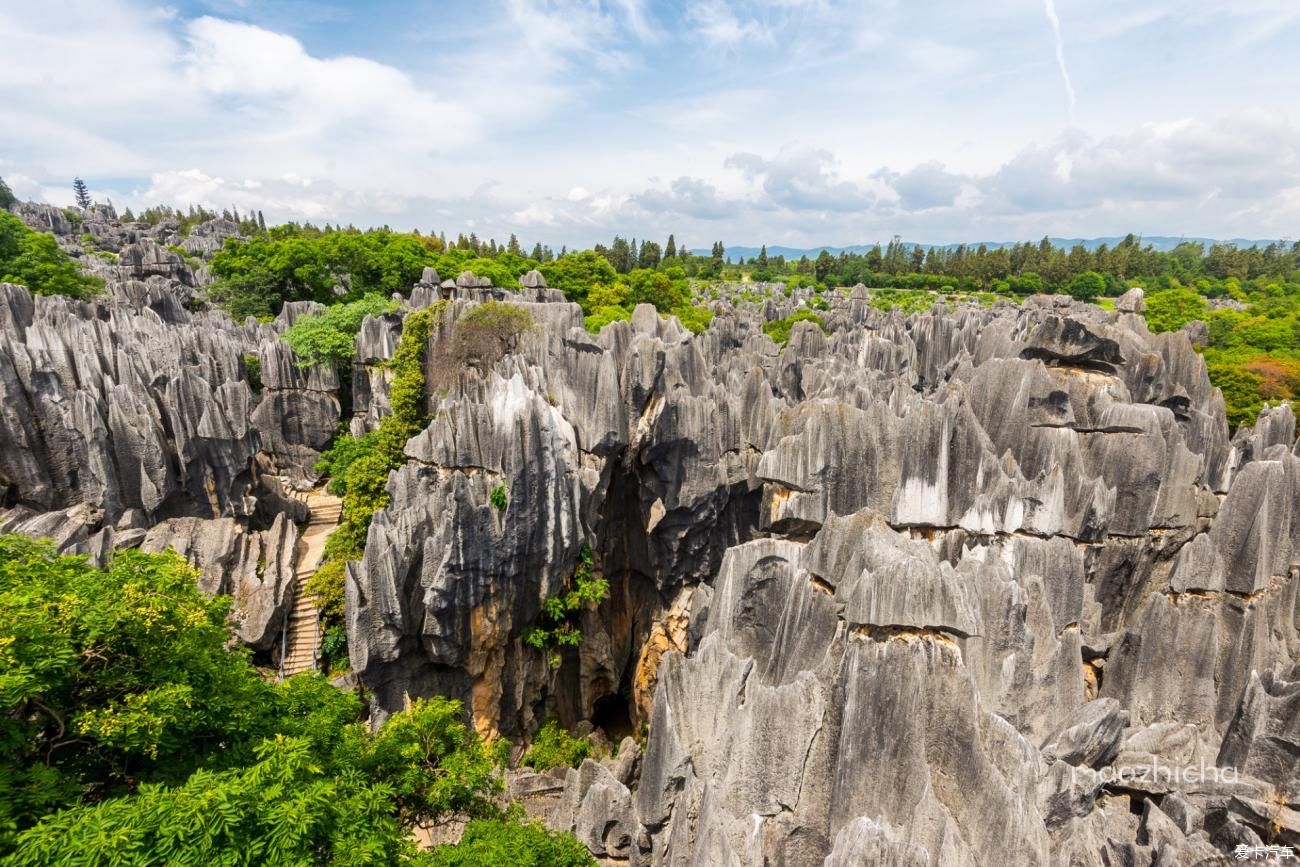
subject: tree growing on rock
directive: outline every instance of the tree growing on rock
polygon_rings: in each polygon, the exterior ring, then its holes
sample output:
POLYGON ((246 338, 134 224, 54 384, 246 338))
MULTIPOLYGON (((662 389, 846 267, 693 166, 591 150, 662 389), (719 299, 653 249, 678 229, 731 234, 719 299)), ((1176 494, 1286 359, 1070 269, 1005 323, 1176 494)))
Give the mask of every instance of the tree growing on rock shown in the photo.
POLYGON ((80 177, 74 178, 73 187, 76 204, 83 209, 89 208, 93 202, 86 184, 80 177))

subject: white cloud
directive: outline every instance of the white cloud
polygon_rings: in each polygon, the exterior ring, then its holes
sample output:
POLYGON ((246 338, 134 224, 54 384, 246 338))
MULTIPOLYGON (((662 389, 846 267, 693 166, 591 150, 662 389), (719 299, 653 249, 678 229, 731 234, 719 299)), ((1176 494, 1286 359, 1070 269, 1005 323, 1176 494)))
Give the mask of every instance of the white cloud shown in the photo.
POLYGON ((727 165, 741 170, 750 178, 760 181, 763 193, 775 205, 797 211, 859 211, 869 208, 876 200, 876 195, 864 186, 841 178, 836 169, 834 155, 825 150, 805 147, 786 147, 770 158, 751 153, 737 153, 727 159, 727 165))
POLYGON ((689 17, 699 35, 709 44, 727 47, 749 41, 771 45, 775 43, 774 37, 767 27, 754 18, 743 18, 734 11, 726 0, 698 0, 688 6, 689 17))
POLYGON ((701 179, 680 176, 672 182, 667 189, 650 189, 631 198, 633 202, 646 211, 685 215, 706 220, 718 220, 736 211, 737 204, 725 199, 713 185, 701 179))
POLYGON ((366 9, 358 34, 277 19, 278 7, 211 0, 212 15, 197 18, 141 0, 51 0, 0 5, 0 171, 20 193, 66 203, 74 174, 120 206, 163 202, 264 210, 269 218, 417 226, 506 237, 511 231, 552 244, 588 244, 617 232, 645 237, 676 231, 694 241, 851 243, 903 233, 920 241, 1122 232, 1255 235, 1293 233, 1297 219, 1297 112, 1290 83, 1300 77, 1300 56, 1288 47, 1300 16, 1295 0, 1152 0, 1139 10, 1119 0, 1045 2, 1068 28, 1069 83, 1083 93, 1076 130, 1061 130, 1062 73, 1038 8, 1019 0, 941 6, 882 0, 696 0, 684 5, 637 0, 493 0, 433 17, 366 9))

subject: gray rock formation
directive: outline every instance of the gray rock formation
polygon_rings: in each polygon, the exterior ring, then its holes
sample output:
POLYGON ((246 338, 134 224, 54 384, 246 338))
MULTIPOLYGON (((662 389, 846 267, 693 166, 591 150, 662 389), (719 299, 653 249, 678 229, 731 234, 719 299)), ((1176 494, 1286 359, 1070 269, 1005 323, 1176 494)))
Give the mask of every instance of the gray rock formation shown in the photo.
MULTIPOLYGON (((1164 865, 1209 862, 1241 843, 1296 839, 1300 801, 1300 451, 1292 409, 1272 409, 1230 438, 1222 400, 1186 333, 1150 334, 1137 289, 1106 311, 1059 297, 904 314, 873 309, 868 287, 823 294, 825 330, 802 322, 780 348, 761 327, 816 302, 807 288, 748 302, 743 287, 721 287, 711 326, 698 336, 646 306, 592 336, 580 312, 534 272, 512 291, 465 273, 449 281, 428 269, 404 309, 445 304, 425 352, 428 426, 410 440, 346 586, 350 656, 378 721, 416 695, 460 696, 479 731, 527 740, 545 716, 624 740, 618 754, 562 773, 511 773, 511 793, 551 826, 572 832, 608 864, 1164 865), (449 348, 459 318, 488 299, 520 304, 536 323, 504 355, 467 364, 449 348), (570 586, 587 550, 609 596, 575 615, 580 645, 538 648, 523 639, 549 599, 570 586)), ((274 323, 239 325, 201 306, 203 276, 165 245, 180 243, 177 225, 122 224, 93 209, 82 218, 117 263, 82 257, 109 282, 104 299, 82 304, 0 285, 0 530, 50 536, 63 549, 105 560, 119 547, 177 548, 199 567, 204 587, 239 599, 241 639, 272 655, 291 595, 295 528, 304 507, 285 490, 318 482, 313 465, 343 420, 361 434, 390 412, 388 360, 401 337, 401 313, 363 322, 352 371, 302 366, 279 336, 315 304, 289 303, 274 323), (260 390, 249 382, 247 356, 260 360, 260 390)), ((64 213, 20 206, 22 216, 80 248, 64 213)), ((206 257, 233 229, 217 221, 186 240, 185 250, 206 257)))
MULTIPOLYGON (((414 694, 462 695, 479 730, 526 736, 544 715, 611 726, 648 726, 645 756, 629 780, 596 763, 534 783, 546 822, 576 833, 598 856, 636 864, 790 864, 1177 863, 1211 854, 1224 838, 1265 833, 1259 805, 1294 778, 1294 707, 1300 477, 1291 412, 1270 413, 1230 442, 1221 399, 1184 335, 1148 333, 1136 292, 1113 314, 1057 297, 904 316, 873 310, 856 291, 825 314, 828 331, 797 325, 783 351, 761 333, 762 322, 788 315, 804 298, 719 304, 711 328, 696 337, 648 308, 592 337, 572 304, 522 302, 540 326, 493 366, 449 371, 441 349, 456 319, 481 297, 463 274, 440 331, 430 340, 428 368, 444 386, 430 398, 431 425, 407 445, 408 464, 389 478, 392 506, 374 518, 364 560, 348 570, 349 647, 380 717, 414 694), (611 586, 610 599, 582 615, 582 647, 563 650, 558 670, 520 637, 575 569, 584 542, 611 586), (1236 781, 1206 786, 1154 772, 1190 763, 1236 781), (504 512, 489 503, 496 487, 509 491, 504 512)), ((378 323, 366 343, 385 352, 378 323)))

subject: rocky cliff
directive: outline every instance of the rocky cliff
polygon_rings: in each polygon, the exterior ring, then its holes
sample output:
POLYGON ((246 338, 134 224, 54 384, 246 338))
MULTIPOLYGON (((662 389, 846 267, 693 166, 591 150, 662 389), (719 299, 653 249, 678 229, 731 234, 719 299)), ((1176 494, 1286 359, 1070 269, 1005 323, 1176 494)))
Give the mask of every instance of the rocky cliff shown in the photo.
MULTIPOLYGON (((1230 440, 1221 400, 1185 335, 1148 333, 1136 294, 1112 313, 1054 298, 903 316, 874 310, 858 289, 826 316, 826 331, 801 323, 781 350, 760 329, 800 302, 720 304, 710 329, 696 337, 647 307, 591 336, 573 304, 524 304, 541 326, 489 370, 462 370, 430 405, 433 423, 406 446, 407 464, 390 478, 393 506, 374 519, 364 559, 348 575, 352 657, 382 714, 411 696, 445 691, 466 697, 480 730, 525 737, 545 715, 611 726, 621 704, 634 731, 645 732, 644 757, 586 764, 565 779, 520 776, 513 790, 551 823, 574 830, 600 856, 631 863, 1028 864, 1194 863, 1255 839, 1294 839, 1300 740, 1296 572, 1300 557, 1300 466, 1291 409, 1279 408, 1230 440), (583 643, 554 668, 520 636, 574 570, 584 541, 613 589, 607 602, 583 616, 583 643), (498 485, 510 492, 504 513, 489 502, 498 485)), ((454 302, 444 328, 473 302, 454 302)), ((442 364, 435 335, 428 364, 442 364)))
MULTIPOLYGON (((633 864, 1212 864, 1239 843, 1300 843, 1300 455, 1293 412, 1282 406, 1230 438, 1221 400, 1186 335, 1148 333, 1136 292, 1110 312, 1052 297, 904 315, 873 309, 864 287, 835 296, 824 327, 798 322, 782 348, 761 329, 811 300, 800 291, 756 304, 725 290, 710 327, 698 336, 647 307, 591 336, 579 310, 533 275, 508 290, 427 273, 396 315, 364 322, 352 371, 301 367, 279 335, 307 306, 290 304, 275 323, 235 323, 201 304, 206 272, 165 247, 157 227, 120 226, 106 214, 94 236, 118 253, 116 264, 86 262, 109 281, 103 301, 78 304, 0 285, 0 523, 103 558, 118 546, 177 547, 202 569, 205 587, 240 599, 242 639, 271 653, 288 604, 300 503, 287 493, 317 481, 312 465, 343 419, 359 434, 388 412, 388 369, 405 312, 447 299, 424 353, 429 425, 410 441, 346 587, 350 655, 379 719, 412 697, 442 693, 463 697, 480 731, 526 740, 546 716, 624 739, 617 756, 559 774, 512 774, 511 791, 538 817, 577 834, 602 860, 633 864), (588 552, 610 596, 581 615, 582 642, 552 657, 523 638, 588 552), (535 324, 501 357, 468 366, 450 350, 458 321, 488 298, 524 307, 535 324), (261 388, 250 383, 248 358, 259 359, 261 388)), ((184 241, 194 256, 207 256, 234 226, 206 225, 184 241)), ((60 212, 23 214, 58 235, 60 212)))

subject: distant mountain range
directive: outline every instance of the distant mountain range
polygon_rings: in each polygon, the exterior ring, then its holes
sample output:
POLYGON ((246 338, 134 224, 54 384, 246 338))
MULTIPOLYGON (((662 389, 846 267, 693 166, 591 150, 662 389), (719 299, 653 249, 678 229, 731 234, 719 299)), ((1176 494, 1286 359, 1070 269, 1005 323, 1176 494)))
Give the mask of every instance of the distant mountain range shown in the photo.
MULTIPOLYGON (((1235 238, 1226 240, 1197 237, 1142 236, 1140 240, 1143 246, 1149 245, 1158 251, 1170 251, 1183 242, 1191 242, 1209 245, 1216 243, 1232 243, 1240 247, 1265 246, 1274 241, 1235 238)), ((836 256, 843 252, 866 254, 875 244, 865 244, 842 247, 824 246, 801 248, 778 246, 768 246, 767 251, 769 256, 783 255, 788 259, 797 259, 804 255, 814 259, 823 249, 836 256)), ((1124 239, 1124 235, 1089 239, 1050 237, 1050 243, 1068 249, 1081 242, 1088 250, 1093 250, 1103 244, 1113 247, 1124 239)), ((739 255, 747 259, 758 255, 760 248, 747 246, 727 246, 726 256, 733 259, 739 255)), ((976 241, 965 244, 968 248, 975 248, 982 244, 991 249, 1012 247, 1021 242, 976 241)), ((939 248, 949 250, 957 248, 959 244, 946 244, 942 245, 919 243, 923 249, 939 248)), ((709 256, 711 249, 692 249, 692 254, 709 256)), ((919 244, 903 240, 904 246, 910 248, 919 244)))

